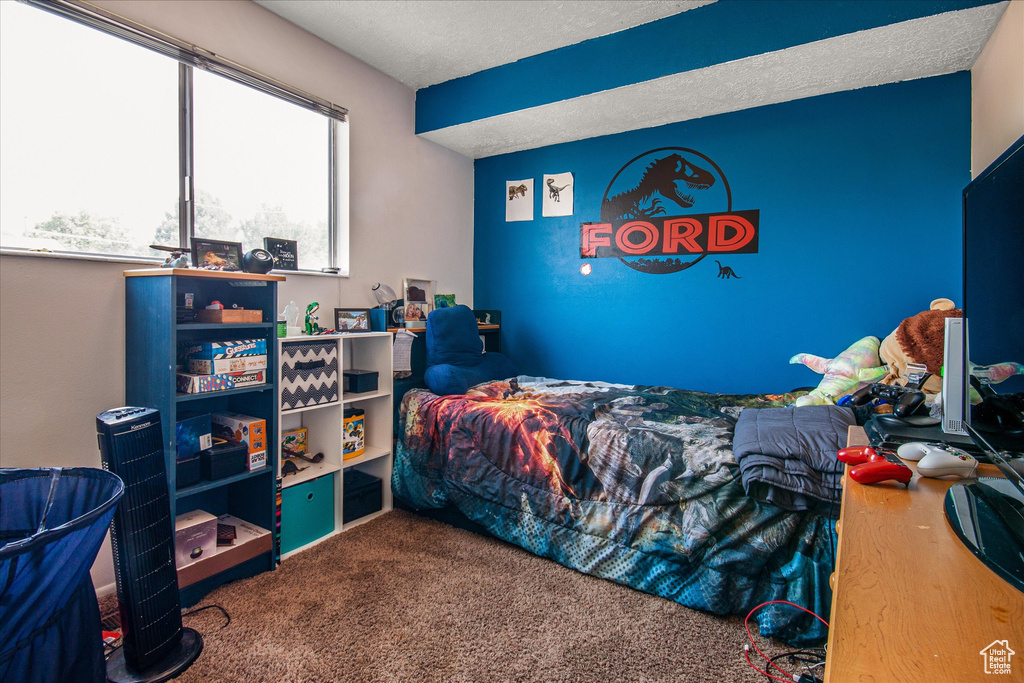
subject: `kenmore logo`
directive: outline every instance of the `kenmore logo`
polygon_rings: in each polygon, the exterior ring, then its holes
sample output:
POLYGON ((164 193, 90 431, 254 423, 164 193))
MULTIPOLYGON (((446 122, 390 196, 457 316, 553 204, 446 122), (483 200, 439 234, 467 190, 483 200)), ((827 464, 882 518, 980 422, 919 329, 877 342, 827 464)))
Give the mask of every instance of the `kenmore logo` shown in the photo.
POLYGON ((148 427, 153 423, 151 422, 147 422, 145 423, 131 426, 129 431, 134 431, 140 429, 142 429, 148 427))

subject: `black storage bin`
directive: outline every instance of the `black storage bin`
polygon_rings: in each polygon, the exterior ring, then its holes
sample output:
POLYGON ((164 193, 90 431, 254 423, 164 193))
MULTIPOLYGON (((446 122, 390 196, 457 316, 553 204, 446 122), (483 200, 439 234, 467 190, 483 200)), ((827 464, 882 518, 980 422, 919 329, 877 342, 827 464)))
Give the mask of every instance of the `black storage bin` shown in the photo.
POLYGON ((178 458, 176 461, 176 488, 181 489, 195 484, 199 482, 201 478, 201 472, 200 453, 187 458, 178 458))
POLYGON ((382 480, 353 468, 344 471, 343 498, 343 523, 348 523, 382 509, 382 480))
POLYGON ((202 477, 208 480, 214 480, 245 472, 247 468, 248 452, 248 445, 240 443, 228 442, 223 444, 217 444, 210 448, 200 452, 201 469, 202 477))
POLYGON ((378 372, 355 369, 350 369, 343 372, 343 392, 363 393, 377 390, 378 386, 378 372))

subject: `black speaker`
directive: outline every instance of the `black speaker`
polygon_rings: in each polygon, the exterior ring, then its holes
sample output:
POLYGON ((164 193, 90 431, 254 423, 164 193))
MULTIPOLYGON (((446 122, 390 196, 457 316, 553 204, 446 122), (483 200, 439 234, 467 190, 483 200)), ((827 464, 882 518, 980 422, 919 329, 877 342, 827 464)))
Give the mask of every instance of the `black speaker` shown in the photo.
POLYGON ((250 273, 266 274, 271 271, 274 265, 274 258, 269 251, 259 248, 254 248, 242 256, 242 266, 244 271, 250 273))
POLYGON ((106 663, 109 681, 163 681, 178 675, 190 666, 203 649, 200 633, 183 626, 175 560, 175 548, 160 413, 152 408, 123 407, 103 412, 97 416, 98 441, 104 468, 118 475, 124 482, 125 492, 111 524, 111 539, 124 645, 106 663))

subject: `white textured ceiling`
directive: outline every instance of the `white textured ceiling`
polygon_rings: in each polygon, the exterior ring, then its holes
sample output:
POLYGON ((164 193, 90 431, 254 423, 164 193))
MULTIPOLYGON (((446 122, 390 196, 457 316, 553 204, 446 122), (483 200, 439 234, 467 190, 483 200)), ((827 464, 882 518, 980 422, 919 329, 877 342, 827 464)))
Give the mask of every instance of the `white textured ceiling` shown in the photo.
POLYGON ((835 92, 956 72, 971 68, 1005 8, 1003 3, 898 23, 695 70, 420 134, 431 140, 473 159, 692 119, 835 92))
POLYGON ((715 0, 609 0, 593 1, 515 0, 255 0, 258 4, 416 90, 541 53, 650 22, 713 2, 715 0))
MULTIPOLYGON (((631 85, 423 133, 424 137, 473 159, 654 126, 835 92, 956 72, 971 68, 1009 3, 1003 2, 905 21, 631 85)), ((390 0, 256 0, 260 5, 415 89, 649 22, 712 2, 708 0, 660 0, 564 2, 559 0, 390 0)))

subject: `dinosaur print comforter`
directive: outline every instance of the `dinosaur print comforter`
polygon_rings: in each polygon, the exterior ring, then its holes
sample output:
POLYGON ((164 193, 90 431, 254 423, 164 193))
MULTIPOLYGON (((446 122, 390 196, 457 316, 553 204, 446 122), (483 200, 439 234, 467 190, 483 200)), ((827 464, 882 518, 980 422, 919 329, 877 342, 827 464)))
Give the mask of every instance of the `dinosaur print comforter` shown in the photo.
MULTIPOLYGON (((712 613, 744 615, 762 602, 786 599, 826 617, 832 596, 827 581, 832 568, 833 526, 828 517, 812 512, 790 512, 746 496, 730 446, 736 419, 743 407, 780 407, 792 402, 795 396, 724 395, 665 388, 520 377, 476 386, 465 395, 439 397, 423 389, 408 392, 401 407, 402 436, 398 444, 392 482, 394 494, 416 509, 453 506, 496 536, 569 567, 712 613)), ((757 612, 761 633, 800 646, 823 641, 826 628, 812 617, 787 605, 771 605, 757 612)))

